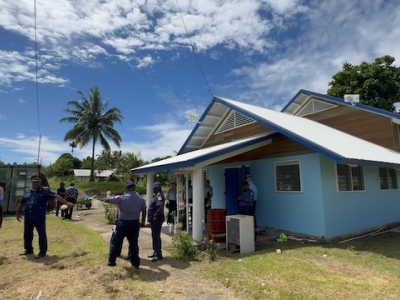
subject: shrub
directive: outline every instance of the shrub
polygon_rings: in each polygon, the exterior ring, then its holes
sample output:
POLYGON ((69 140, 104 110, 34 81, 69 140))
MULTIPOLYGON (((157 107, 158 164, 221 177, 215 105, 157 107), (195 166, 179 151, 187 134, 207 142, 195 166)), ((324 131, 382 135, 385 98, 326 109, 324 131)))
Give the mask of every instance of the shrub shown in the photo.
POLYGON ((216 243, 213 239, 209 240, 208 239, 204 239, 202 244, 198 247, 201 251, 199 255, 201 256, 201 259, 207 259, 213 261, 215 261, 218 257, 218 243, 216 243))
POLYGON ((180 232, 172 237, 172 249, 171 253, 173 257, 175 257, 179 259, 185 259, 190 261, 198 259, 197 258, 198 254, 198 250, 194 244, 192 238, 184 232, 180 232))
POLYGON ((117 219, 117 210, 115 206, 111 204, 107 203, 104 204, 105 212, 105 218, 108 224, 114 224, 116 219, 117 219))

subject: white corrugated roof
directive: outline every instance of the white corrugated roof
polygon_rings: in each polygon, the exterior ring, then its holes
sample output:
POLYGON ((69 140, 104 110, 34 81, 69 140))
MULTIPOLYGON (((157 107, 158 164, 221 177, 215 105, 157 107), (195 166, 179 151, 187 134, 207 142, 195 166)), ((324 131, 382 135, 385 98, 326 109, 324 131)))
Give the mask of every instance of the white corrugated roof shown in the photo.
POLYGON ((131 170, 135 173, 140 173, 144 170, 149 171, 153 171, 158 169, 163 170, 169 169, 169 166, 174 165, 173 169, 174 168, 182 168, 194 166, 196 163, 200 163, 212 159, 216 156, 220 156, 227 152, 231 152, 242 149, 246 147, 258 147, 266 144, 268 139, 268 135, 259 135, 248 138, 242 139, 227 143, 210 147, 197 150, 179 155, 166 159, 145 165, 131 170))
MULTIPOLYGON (((113 174, 115 172, 112 170, 94 170, 94 173, 95 177, 107 177, 113 174)), ((76 176, 85 177, 89 177, 90 175, 90 169, 74 169, 74 175, 76 176)))
POLYGON ((400 164, 400 153, 383 147, 364 140, 343 132, 317 122, 304 118, 286 114, 268 109, 223 98, 217 98, 218 102, 227 104, 234 109, 281 133, 311 148, 315 148, 324 154, 342 158, 345 160, 355 160, 386 163, 393 164, 400 164))
MULTIPOLYGON (((196 150, 189 152, 191 148, 200 147, 206 141, 201 141, 202 138, 206 140, 210 134, 202 129, 204 127, 209 131, 217 126, 222 118, 230 109, 234 110, 283 135, 339 163, 348 164, 369 164, 396 167, 400 166, 400 153, 383 147, 319 123, 308 119, 232 100, 219 97, 214 97, 192 132, 177 156, 146 165, 138 168, 130 170, 135 173, 142 173, 163 170, 176 169, 195 165, 197 160, 205 161, 205 156, 215 153, 215 156, 219 155, 218 151, 224 150, 229 151, 242 143, 259 137, 253 137, 243 140, 235 141, 211 147, 196 150), (207 125, 201 122, 206 121, 207 125), (212 117, 207 117, 208 113, 212 117)), ((265 136, 266 139, 271 137, 265 136)))

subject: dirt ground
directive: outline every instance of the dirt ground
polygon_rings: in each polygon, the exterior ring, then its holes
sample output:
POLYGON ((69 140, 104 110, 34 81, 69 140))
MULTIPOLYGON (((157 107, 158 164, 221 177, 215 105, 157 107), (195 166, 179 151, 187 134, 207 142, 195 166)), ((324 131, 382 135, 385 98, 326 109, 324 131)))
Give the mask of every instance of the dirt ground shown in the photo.
MULTIPOLYGON (((147 255, 152 253, 152 244, 150 228, 146 227, 141 229, 139 240, 141 263, 139 271, 139 276, 145 281, 149 281, 154 289, 159 292, 162 299, 202 299, 213 300, 238 299, 231 291, 222 285, 206 278, 196 272, 194 267, 188 263, 172 258, 167 250, 171 244, 171 237, 168 233, 168 225, 164 224, 162 231, 163 254, 164 260, 157 262, 151 262, 147 255), (145 271, 155 268, 159 271, 157 273, 145 271), (150 278, 146 278, 147 274, 152 274, 150 278), (157 278, 153 278, 156 273, 157 278)), ((91 209, 84 209, 75 211, 73 217, 78 224, 99 232, 99 233, 108 244, 111 234, 112 225, 104 223, 104 212, 103 203, 98 200, 92 200, 93 205, 91 209)), ((127 242, 124 242, 124 247, 122 253, 123 258, 127 253, 127 242)))

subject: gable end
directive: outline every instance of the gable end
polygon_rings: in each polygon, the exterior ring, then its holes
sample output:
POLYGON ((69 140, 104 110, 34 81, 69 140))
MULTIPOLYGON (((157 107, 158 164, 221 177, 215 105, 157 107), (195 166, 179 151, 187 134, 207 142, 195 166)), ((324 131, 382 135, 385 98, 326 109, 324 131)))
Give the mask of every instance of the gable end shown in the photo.
POLYGON ((238 112, 234 111, 232 111, 217 130, 216 130, 215 134, 221 133, 224 132, 240 127, 250 124, 255 123, 254 119, 249 118, 238 112))
POLYGON ((311 100, 307 102, 307 104, 302 107, 299 111, 297 111, 295 115, 299 116, 303 116, 323 111, 337 107, 337 105, 314 99, 311 99, 311 100))

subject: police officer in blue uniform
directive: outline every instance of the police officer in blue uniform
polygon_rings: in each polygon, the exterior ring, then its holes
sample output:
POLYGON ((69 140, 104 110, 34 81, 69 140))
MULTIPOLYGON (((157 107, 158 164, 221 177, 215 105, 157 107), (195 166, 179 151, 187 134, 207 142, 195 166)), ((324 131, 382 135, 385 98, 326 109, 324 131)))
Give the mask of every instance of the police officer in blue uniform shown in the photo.
POLYGON ((25 251, 19 255, 26 255, 33 254, 33 247, 32 245, 34 228, 36 228, 39 238, 39 249, 40 251, 36 257, 36 259, 40 259, 46 255, 48 246, 47 246, 46 223, 47 202, 50 200, 53 201, 55 199, 60 202, 69 206, 69 207, 73 205, 60 196, 54 193, 47 188, 40 187, 43 177, 39 175, 35 175, 31 177, 32 188, 26 190, 20 202, 17 207, 16 213, 16 217, 19 222, 21 221, 21 214, 24 207, 24 245, 25 251))
POLYGON ((254 192, 250 189, 247 181, 242 181, 242 185, 240 194, 239 195, 236 199, 238 202, 238 213, 244 215, 253 215, 254 192))
POLYGON ((140 264, 138 241, 140 226, 145 226, 146 214, 146 204, 144 198, 136 192, 136 184, 132 181, 127 181, 125 184, 126 193, 124 195, 111 197, 108 193, 105 202, 106 202, 118 205, 118 220, 116 221, 114 234, 110 242, 110 251, 107 265, 111 267, 116 266, 116 258, 120 254, 124 238, 127 237, 129 244, 129 258, 132 266, 138 269, 140 264), (141 223, 139 219, 141 213, 141 223))
POLYGON ((154 195, 148 209, 148 219, 151 226, 153 252, 154 253, 148 256, 148 257, 153 259, 150 261, 154 262, 163 259, 162 254, 161 229, 163 223, 165 219, 164 212, 165 198, 163 193, 161 189, 161 183, 156 181, 153 185, 153 191, 154 195))

